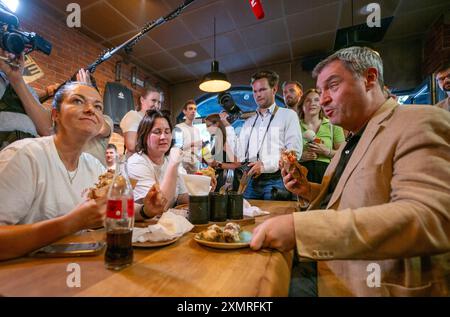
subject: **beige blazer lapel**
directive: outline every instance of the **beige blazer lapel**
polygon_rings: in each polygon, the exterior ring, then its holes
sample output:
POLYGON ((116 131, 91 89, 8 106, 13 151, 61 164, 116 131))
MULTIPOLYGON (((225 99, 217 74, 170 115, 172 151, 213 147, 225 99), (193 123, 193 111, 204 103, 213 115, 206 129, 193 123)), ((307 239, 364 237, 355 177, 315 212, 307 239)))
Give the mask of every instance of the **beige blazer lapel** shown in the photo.
POLYGON ((393 111, 398 105, 396 101, 392 99, 388 99, 377 111, 373 117, 369 121, 364 132, 353 153, 344 171, 328 204, 327 209, 334 205, 338 201, 349 178, 367 151, 370 145, 380 129, 382 128, 382 123, 392 115, 393 111))

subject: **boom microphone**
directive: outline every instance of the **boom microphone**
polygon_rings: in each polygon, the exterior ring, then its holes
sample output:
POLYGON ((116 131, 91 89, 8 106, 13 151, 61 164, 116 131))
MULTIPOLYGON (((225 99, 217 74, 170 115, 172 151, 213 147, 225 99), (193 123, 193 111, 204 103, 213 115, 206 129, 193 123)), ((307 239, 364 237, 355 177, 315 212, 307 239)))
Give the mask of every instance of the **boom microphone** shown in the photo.
POLYGON ((265 15, 264 12, 261 2, 261 0, 249 0, 252 10, 254 14, 257 19, 263 19, 265 15))

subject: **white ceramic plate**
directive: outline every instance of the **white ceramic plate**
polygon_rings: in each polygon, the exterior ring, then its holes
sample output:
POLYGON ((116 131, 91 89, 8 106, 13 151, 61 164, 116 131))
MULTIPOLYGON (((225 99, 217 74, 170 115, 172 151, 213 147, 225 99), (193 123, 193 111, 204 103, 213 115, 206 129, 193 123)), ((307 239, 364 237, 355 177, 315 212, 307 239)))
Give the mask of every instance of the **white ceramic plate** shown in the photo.
POLYGON ((202 239, 200 239, 198 234, 194 236, 194 240, 198 243, 212 248, 223 249, 236 249, 249 247, 250 242, 252 238, 252 234, 248 231, 241 231, 239 235, 240 235, 241 242, 234 243, 218 242, 207 241, 202 239))
POLYGON ((164 246, 169 245, 177 241, 181 238, 181 236, 170 240, 165 241, 151 242, 153 241, 141 242, 135 242, 132 244, 134 247, 143 248, 152 248, 164 246))

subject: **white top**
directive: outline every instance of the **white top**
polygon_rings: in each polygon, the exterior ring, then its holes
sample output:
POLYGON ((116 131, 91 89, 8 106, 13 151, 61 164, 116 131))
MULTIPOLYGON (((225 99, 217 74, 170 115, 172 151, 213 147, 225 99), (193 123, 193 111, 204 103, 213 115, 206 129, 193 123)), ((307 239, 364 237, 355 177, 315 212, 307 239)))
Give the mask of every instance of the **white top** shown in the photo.
POLYGON ((123 117, 120 123, 120 127, 123 133, 130 132, 136 132, 138 131, 138 127, 140 123, 144 116, 144 114, 140 112, 133 110, 131 110, 123 117))
POLYGON ((187 155, 183 161, 183 165, 189 173, 193 173, 197 171, 200 167, 202 151, 202 147, 200 131, 197 127, 188 125, 184 122, 176 125, 174 129, 174 134, 175 146, 180 147, 191 155, 187 155), (195 148, 191 148, 192 141, 196 143, 194 147, 195 148))
POLYGON ((56 150, 53 136, 21 140, 13 143, 0 152, 0 225, 29 224, 61 216, 68 213, 84 200, 86 190, 97 182, 98 178, 105 170, 101 163, 91 155, 83 152, 80 157, 77 170, 72 172, 73 184, 70 183, 68 173, 56 150))
MULTIPOLYGON (((157 179, 160 184, 163 181, 169 161, 168 157, 166 156, 162 165, 157 165, 145 154, 136 153, 127 159, 127 166, 129 177, 138 181, 134 189, 134 198, 137 203, 142 203, 143 199, 154 184, 156 179, 157 179)), ((181 174, 186 174, 186 171, 180 166, 178 172, 178 176, 176 188, 176 193, 174 199, 171 203, 171 206, 175 204, 178 195, 187 193, 181 174)))
POLYGON ((295 150, 297 153, 297 157, 301 158, 303 144, 301 130, 299 120, 297 115, 293 110, 279 107, 272 121, 268 130, 267 129, 273 112, 274 112, 276 104, 274 103, 263 115, 258 110, 256 114, 246 120, 237 139, 233 126, 226 127, 227 137, 227 142, 233 147, 239 161, 244 162, 247 158, 252 162, 256 161, 258 152, 259 152, 259 159, 263 164, 263 173, 272 173, 277 171, 280 157, 280 153, 282 149, 295 150), (245 156, 248 145, 248 157, 245 156), (253 129, 251 127, 255 124, 253 129), (267 130, 266 136, 264 136, 267 130))
POLYGON ((114 129, 114 125, 112 120, 108 115, 103 115, 105 122, 109 126, 110 130, 110 134, 105 137, 101 137, 97 136, 88 141, 86 145, 83 147, 83 151, 92 155, 96 158, 106 167, 106 150, 109 140, 114 129))

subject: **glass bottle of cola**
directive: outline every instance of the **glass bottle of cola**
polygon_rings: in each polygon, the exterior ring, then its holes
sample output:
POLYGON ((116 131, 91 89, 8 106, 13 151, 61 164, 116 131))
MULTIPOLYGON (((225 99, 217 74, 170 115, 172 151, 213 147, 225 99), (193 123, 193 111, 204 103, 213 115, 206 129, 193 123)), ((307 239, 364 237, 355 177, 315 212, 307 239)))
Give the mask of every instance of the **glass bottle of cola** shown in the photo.
POLYGON ((105 254, 105 265, 107 269, 119 270, 131 264, 133 260, 132 233, 134 224, 134 203, 133 190, 129 179, 125 160, 119 160, 116 155, 116 167, 114 177, 108 193, 107 210, 105 226, 107 239, 107 248, 105 254))

